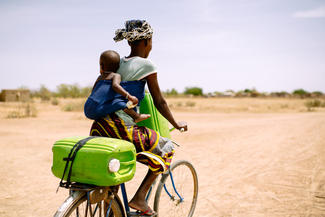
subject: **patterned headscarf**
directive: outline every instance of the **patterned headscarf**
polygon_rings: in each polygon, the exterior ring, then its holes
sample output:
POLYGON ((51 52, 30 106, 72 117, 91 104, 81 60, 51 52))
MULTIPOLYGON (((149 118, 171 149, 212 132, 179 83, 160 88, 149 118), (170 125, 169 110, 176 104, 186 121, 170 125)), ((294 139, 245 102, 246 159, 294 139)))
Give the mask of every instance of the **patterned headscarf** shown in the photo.
POLYGON ((135 40, 147 39, 151 38, 153 33, 153 30, 149 24, 144 20, 130 20, 125 22, 125 29, 120 29, 116 30, 114 40, 116 42, 120 41, 124 39, 125 39, 130 42, 137 41, 135 40))

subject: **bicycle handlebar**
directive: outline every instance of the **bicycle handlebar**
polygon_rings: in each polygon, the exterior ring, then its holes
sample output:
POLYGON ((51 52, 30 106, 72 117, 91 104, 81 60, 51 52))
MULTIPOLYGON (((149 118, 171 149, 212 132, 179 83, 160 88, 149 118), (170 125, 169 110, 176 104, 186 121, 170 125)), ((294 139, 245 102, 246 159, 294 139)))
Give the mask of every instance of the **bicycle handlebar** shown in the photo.
MULTIPOLYGON (((185 132, 185 129, 184 128, 180 128, 180 132, 185 132)), ((170 131, 171 132, 177 128, 174 127, 168 130, 170 131)))

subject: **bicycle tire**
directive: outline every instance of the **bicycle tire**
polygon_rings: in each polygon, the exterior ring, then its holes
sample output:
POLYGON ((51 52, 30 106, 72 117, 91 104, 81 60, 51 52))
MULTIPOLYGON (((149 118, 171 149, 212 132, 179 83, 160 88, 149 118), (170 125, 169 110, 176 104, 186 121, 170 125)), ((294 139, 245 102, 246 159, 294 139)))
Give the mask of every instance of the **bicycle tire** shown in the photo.
POLYGON ((177 192, 183 197, 184 197, 184 201, 180 201, 179 197, 172 187, 172 183, 170 177, 169 171, 162 175, 156 191, 154 202, 154 209, 157 213, 159 217, 168 217, 173 216, 192 217, 194 213, 197 201, 198 195, 198 178, 195 169, 191 163, 185 160, 180 160, 171 165, 170 170, 172 171, 172 175, 177 192), (174 196, 174 201, 165 191, 165 194, 161 194, 164 188, 164 184, 173 198, 174 196))
MULTIPOLYGON (((91 216, 89 212, 88 212, 86 216, 84 215, 87 204, 87 194, 84 192, 79 191, 75 191, 66 199, 57 211, 54 216, 55 217, 71 217, 75 216, 82 217, 86 217, 91 216), (76 213, 78 209, 78 216, 76 213)), ((117 195, 116 195, 113 200, 111 206, 111 210, 109 214, 109 217, 125 217, 124 210, 122 205, 117 195)), ((108 201, 101 201, 101 206, 94 216, 94 217, 101 216, 107 216, 104 212, 104 205, 106 202, 106 206, 110 202, 108 201)), ((94 210, 97 204, 92 204, 92 210, 94 210)))

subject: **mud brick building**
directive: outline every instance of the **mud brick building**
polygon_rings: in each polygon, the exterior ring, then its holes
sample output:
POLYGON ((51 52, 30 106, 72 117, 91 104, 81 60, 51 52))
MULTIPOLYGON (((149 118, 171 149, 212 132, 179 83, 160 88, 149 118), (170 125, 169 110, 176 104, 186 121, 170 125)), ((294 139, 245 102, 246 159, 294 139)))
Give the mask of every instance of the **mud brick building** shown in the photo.
POLYGON ((0 94, 0 101, 6 102, 10 102, 19 101, 25 102, 30 100, 30 91, 28 90, 10 89, 3 89, 0 94))

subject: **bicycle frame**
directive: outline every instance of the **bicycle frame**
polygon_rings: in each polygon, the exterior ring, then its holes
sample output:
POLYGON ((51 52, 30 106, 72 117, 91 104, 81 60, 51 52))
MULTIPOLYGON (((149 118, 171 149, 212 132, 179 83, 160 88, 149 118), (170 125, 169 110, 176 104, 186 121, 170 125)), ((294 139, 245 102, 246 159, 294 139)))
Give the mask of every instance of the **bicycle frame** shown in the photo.
MULTIPOLYGON (((123 198, 124 206, 126 213, 127 217, 132 217, 132 216, 130 212, 130 208, 128 205, 128 200, 125 185, 125 183, 122 183, 121 185, 120 183, 122 196, 123 198)), ((179 197, 180 201, 179 201, 180 203, 183 202, 184 199, 182 198, 178 192, 174 183, 174 181, 173 176, 171 171, 168 171, 169 175, 170 173, 170 177, 172 184, 173 188, 178 197, 179 197)), ((155 181, 150 188, 148 192, 146 197, 146 201, 148 201, 152 192, 152 190, 154 186, 156 183, 156 181, 155 181)), ((175 200, 175 197, 171 195, 167 189, 165 183, 164 185, 164 189, 167 194, 170 198, 171 200, 175 200)), ((109 213, 109 210, 108 211, 109 213)))
MULTIPOLYGON (((128 203, 127 193, 125 187, 125 183, 123 183, 118 186, 104 187, 97 186, 79 183, 73 183, 69 192, 69 196, 62 204, 54 215, 55 217, 70 216, 73 210, 77 216, 83 215, 92 217, 98 214, 98 216, 104 216, 108 217, 111 213, 117 214, 117 216, 132 217, 140 217, 139 212, 131 212, 128 203), (123 199, 123 203, 117 194, 119 186, 121 187, 121 192, 123 199), (79 205, 83 203, 84 204, 79 209, 79 205)), ((194 187, 193 198, 188 197, 190 203, 192 201, 188 217, 193 215, 197 199, 198 187, 198 182, 196 173, 194 168, 189 161, 181 160, 183 161, 177 161, 171 165, 168 171, 161 175, 161 179, 156 179, 149 190, 146 196, 146 200, 149 201, 150 196, 152 195, 152 191, 157 187, 155 194, 154 207, 153 207, 156 212, 160 211, 161 207, 164 207, 161 214, 162 214, 166 207, 167 203, 161 203, 161 201, 168 202, 168 201, 175 206, 181 205, 185 201, 183 193, 179 192, 180 189, 176 189, 176 185, 181 180, 175 177, 179 167, 180 166, 185 166, 192 172, 194 187), (162 201, 160 199, 163 191, 165 191, 168 196, 163 197, 162 201), (160 202, 162 206, 159 206, 160 202)), ((181 214, 175 216, 185 216, 181 214)))

